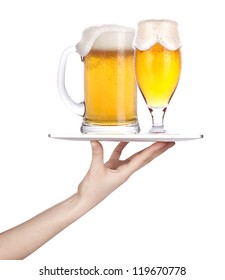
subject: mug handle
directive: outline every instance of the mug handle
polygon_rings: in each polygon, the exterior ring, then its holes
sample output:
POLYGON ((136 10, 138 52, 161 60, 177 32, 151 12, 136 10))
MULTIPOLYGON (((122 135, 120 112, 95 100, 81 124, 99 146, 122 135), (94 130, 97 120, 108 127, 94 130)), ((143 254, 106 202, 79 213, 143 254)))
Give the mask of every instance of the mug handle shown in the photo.
POLYGON ((71 46, 64 50, 59 63, 58 76, 57 80, 59 93, 62 99, 67 106, 74 112, 78 115, 80 116, 84 116, 85 112, 85 106, 84 102, 78 103, 72 100, 68 93, 66 89, 65 82, 65 78, 66 64, 68 57, 71 53, 76 52, 76 50, 75 46, 71 46))

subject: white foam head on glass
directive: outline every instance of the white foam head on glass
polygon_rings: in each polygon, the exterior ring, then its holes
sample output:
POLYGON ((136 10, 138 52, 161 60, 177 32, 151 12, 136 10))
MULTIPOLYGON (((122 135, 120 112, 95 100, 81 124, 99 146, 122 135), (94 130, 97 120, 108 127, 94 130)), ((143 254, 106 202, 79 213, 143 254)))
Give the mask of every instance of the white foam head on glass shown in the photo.
POLYGON ((166 48, 170 50, 175 50, 181 47, 181 44, 178 30, 178 26, 177 22, 170 20, 146 20, 138 23, 137 31, 135 35, 135 38, 133 43, 133 47, 143 51, 144 50, 146 50, 150 48, 157 43, 159 43, 166 48))

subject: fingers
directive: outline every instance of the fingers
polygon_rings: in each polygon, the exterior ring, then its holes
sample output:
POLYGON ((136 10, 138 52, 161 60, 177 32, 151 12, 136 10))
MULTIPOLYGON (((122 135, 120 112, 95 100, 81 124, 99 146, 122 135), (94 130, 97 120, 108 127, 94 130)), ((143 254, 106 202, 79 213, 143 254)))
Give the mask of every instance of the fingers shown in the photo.
POLYGON ((170 148, 174 146, 175 144, 175 142, 164 142, 163 144, 165 145, 161 145, 161 148, 158 144, 160 143, 157 143, 153 144, 155 149, 150 160, 148 161, 152 161, 152 160, 160 155, 166 151, 170 148))
POLYGON ((116 147, 113 152, 110 158, 110 160, 119 160, 120 157, 123 150, 126 146, 128 143, 129 142, 120 142, 116 147))
MULTIPOLYGON (((176 144, 173 142, 156 142, 150 146, 136 153, 127 159, 128 160, 123 161, 127 163, 122 167, 126 169, 127 176, 128 175, 129 176, 133 173, 147 164, 167 150, 176 144)), ((101 144, 97 141, 91 141, 92 153, 92 158, 91 167, 92 171, 93 169, 97 170, 102 167, 104 167, 104 157, 103 148, 101 144)), ((116 168, 118 168, 119 167, 118 163, 122 152, 125 147, 128 143, 129 142, 120 142, 116 147, 113 152, 108 163, 116 163, 116 168)), ((114 166, 108 166, 108 168, 115 168, 114 166)))
POLYGON ((91 141, 90 144, 91 142, 92 153, 92 157, 91 168, 100 168, 98 167, 103 166, 104 162, 104 157, 103 148, 101 144, 97 141, 91 141))
POLYGON ((131 156, 128 160, 128 171, 131 174, 144 166, 160 155, 173 146, 174 146, 175 143, 173 142, 158 142, 156 143, 155 143, 141 151, 131 156))

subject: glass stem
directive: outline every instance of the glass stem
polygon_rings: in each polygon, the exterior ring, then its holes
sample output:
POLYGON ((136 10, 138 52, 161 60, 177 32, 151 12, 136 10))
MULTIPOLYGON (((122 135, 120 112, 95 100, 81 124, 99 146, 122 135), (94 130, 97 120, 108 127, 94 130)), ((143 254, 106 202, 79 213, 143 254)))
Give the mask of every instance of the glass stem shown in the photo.
POLYGON ((163 125, 164 120, 164 116, 167 108, 163 108, 159 107, 160 108, 149 108, 150 114, 151 112, 152 120, 152 127, 150 131, 150 132, 161 133, 167 131, 164 128, 164 123, 163 125))

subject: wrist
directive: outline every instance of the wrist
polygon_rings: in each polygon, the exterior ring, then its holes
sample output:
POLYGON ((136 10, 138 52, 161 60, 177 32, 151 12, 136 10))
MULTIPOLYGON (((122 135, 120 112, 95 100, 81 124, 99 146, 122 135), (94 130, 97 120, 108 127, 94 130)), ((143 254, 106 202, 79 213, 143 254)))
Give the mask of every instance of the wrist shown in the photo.
POLYGON ((78 219, 85 214, 95 206, 93 202, 86 198, 86 196, 78 191, 78 192, 73 195, 64 201, 63 202, 65 207, 65 211, 66 211, 71 214, 71 216, 70 218, 72 222, 74 222, 78 219))

